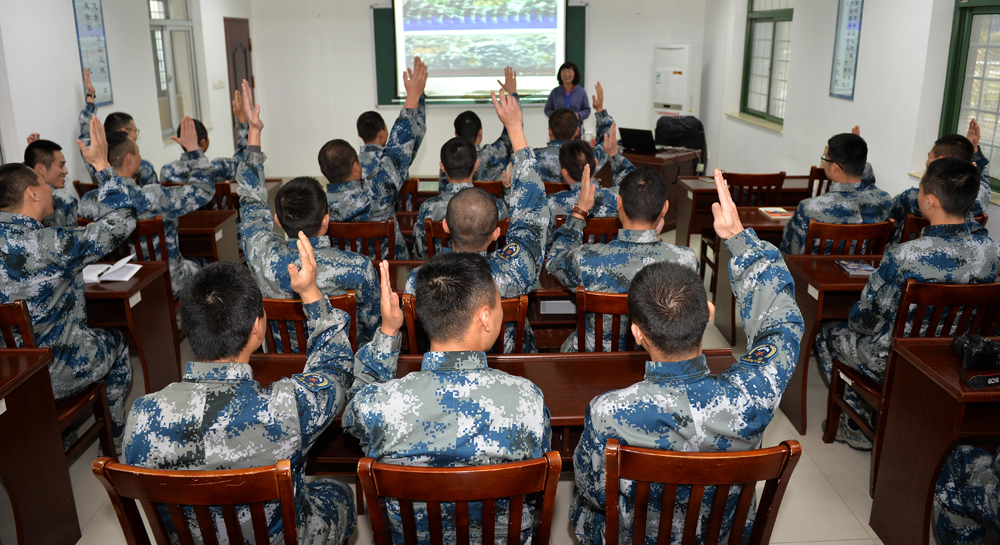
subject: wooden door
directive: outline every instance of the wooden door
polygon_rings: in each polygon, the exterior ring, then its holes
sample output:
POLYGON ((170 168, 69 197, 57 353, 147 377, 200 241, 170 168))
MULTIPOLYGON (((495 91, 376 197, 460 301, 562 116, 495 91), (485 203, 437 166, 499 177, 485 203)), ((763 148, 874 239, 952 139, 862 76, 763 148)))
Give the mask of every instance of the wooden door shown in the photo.
MULTIPOLYGON (((251 87, 255 86, 253 74, 251 57, 252 45, 250 36, 248 19, 234 18, 224 18, 225 33, 229 82, 229 94, 231 98, 234 91, 239 90, 244 79, 250 82, 251 87)), ((234 115, 232 119, 234 144, 235 146, 237 121, 234 115)))

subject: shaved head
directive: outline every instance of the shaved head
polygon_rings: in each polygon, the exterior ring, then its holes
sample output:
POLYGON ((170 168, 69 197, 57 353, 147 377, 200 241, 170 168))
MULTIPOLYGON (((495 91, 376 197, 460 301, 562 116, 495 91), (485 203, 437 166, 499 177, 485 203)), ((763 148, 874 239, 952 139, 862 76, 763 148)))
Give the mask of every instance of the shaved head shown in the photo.
POLYGON ((460 190, 449 202, 446 217, 453 242, 456 251, 479 250, 489 242, 494 231, 497 227, 499 214, 495 199, 492 194, 480 188, 473 187, 460 190))

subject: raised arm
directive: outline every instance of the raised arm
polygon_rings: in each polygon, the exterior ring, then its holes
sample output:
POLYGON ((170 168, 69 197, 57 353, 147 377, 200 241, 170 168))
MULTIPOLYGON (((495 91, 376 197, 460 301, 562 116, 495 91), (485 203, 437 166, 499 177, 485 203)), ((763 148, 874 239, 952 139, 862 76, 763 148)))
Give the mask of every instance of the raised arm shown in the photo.
POLYGON ((419 57, 414 57, 414 66, 403 73, 403 79, 407 94, 404 106, 391 130, 380 161, 390 161, 394 164, 403 178, 407 175, 418 148, 426 132, 424 91, 427 79, 427 65, 421 61, 419 57))
POLYGON ((404 319, 399 297, 394 291, 391 285, 387 261, 383 260, 379 264, 380 307, 382 319, 381 325, 372 340, 359 349, 354 366, 355 381, 348 396, 349 401, 361 389, 372 383, 387 381, 395 377, 401 339, 400 332, 404 319))
POLYGON ((547 270, 565 286, 571 288, 584 285, 583 272, 578 258, 583 244, 583 230, 586 224, 586 218, 594 205, 596 189, 596 184, 591 184, 590 173, 590 165, 585 165, 582 175, 578 201, 574 207, 571 215, 564 224, 556 231, 546 264, 547 270))
POLYGON ((162 215, 166 219, 176 219, 206 204, 213 198, 215 190, 215 180, 212 166, 198 144, 197 135, 193 121, 189 116, 181 122, 181 134, 170 138, 185 148, 189 171, 189 183, 182 186, 166 187, 156 184, 146 185, 140 188, 144 201, 141 205, 146 212, 162 215))
POLYGON ((95 103, 96 91, 90 80, 89 69, 84 69, 83 72, 86 97, 86 102, 84 108, 79 115, 80 131, 79 140, 86 144, 90 144, 91 132, 91 120, 96 114, 97 109, 95 103))

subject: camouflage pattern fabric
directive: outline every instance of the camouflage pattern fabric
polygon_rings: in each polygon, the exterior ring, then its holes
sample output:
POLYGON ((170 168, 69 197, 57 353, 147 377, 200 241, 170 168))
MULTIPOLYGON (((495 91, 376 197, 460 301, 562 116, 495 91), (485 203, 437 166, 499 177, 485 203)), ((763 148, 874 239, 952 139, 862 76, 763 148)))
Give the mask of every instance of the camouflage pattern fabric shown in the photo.
POLYGON ((127 343, 116 329, 92 329, 88 327, 82 270, 86 265, 100 260, 105 254, 118 247, 135 228, 136 215, 134 202, 125 182, 109 168, 98 173, 99 184, 94 205, 96 222, 84 227, 65 228, 57 227, 44 228, 38 221, 20 214, 0 212, 0 253, 3 257, 0 275, 4 288, 0 294, 0 304, 23 299, 27 302, 37 346, 52 348, 54 358, 49 367, 54 396, 57 400, 69 397, 100 380, 105 380, 115 436, 119 436, 125 421, 125 399, 131 383, 131 366, 127 343))
MULTIPOLYGON (((346 335, 349 317, 324 299, 304 306, 309 321, 308 358, 303 372, 277 381, 265 388, 254 380, 249 364, 188 362, 183 380, 137 400, 130 411, 123 448, 125 463, 142 467, 175 470, 214 470, 266 466, 283 459, 291 459, 300 544, 339 545, 351 535, 357 523, 352 492, 346 484, 334 478, 322 479, 306 484, 304 470, 306 452, 343 407, 352 381, 367 373, 384 374, 383 365, 394 368, 401 336, 389 337, 379 332, 374 340, 360 349, 355 359, 346 335)), ((280 516, 276 516, 277 501, 265 504, 272 544, 281 538, 280 516)), ((252 535, 248 508, 241 506, 238 512, 244 535, 252 535)), ((224 527, 220 510, 213 513, 218 528, 224 527)), ((219 543, 228 543, 227 535, 218 535, 219 543)))
MULTIPOLYGON (((554 183, 563 183, 559 158, 559 151, 565 140, 551 140, 546 147, 535 149, 538 163, 537 169, 543 182, 554 183)), ((597 122, 597 145, 593 147, 596 163, 595 176, 604 166, 608 160, 608 156, 603 147, 603 137, 609 133, 614 120, 606 110, 596 113, 595 118, 597 122)))
MULTIPOLYGON (((92 117, 96 115, 97 109, 94 104, 87 103, 79 116, 79 121, 81 129, 80 135, 78 139, 83 141, 88 147, 90 143, 90 129, 89 124, 92 117)), ((140 187, 159 184, 156 172, 152 164, 146 160, 142 160, 140 166, 139 172, 135 175, 134 180, 140 187)), ((92 183, 98 183, 98 178, 95 169, 88 163, 84 162, 90 176, 92 183)))
MULTIPOLYGON (((243 157, 247 146, 248 136, 248 123, 242 123, 238 125, 237 136, 236 152, 232 158, 218 157, 211 160, 212 170, 217 181, 230 181, 235 179, 237 168, 243 157)), ((187 152, 182 151, 180 159, 165 165, 161 168, 159 177, 163 182, 182 183, 187 183, 191 174, 188 167, 187 152)))
MULTIPOLYGON (((793 280, 775 246, 759 240, 751 228, 725 242, 735 257, 730 263, 731 281, 748 339, 748 353, 723 374, 712 375, 703 355, 681 362, 647 362, 645 380, 627 388, 603 394, 591 401, 586 411, 584 432, 574 454, 576 489, 570 508, 570 520, 581 545, 604 544, 606 494, 605 446, 608 438, 618 438, 622 444, 656 449, 695 452, 740 451, 758 448, 796 365, 803 328, 802 316, 795 302, 793 280)), ((618 543, 630 543, 636 490, 633 481, 621 480, 618 502, 622 525, 618 543)), ((645 545, 656 545, 663 485, 650 486, 650 505, 653 511, 647 518, 645 545)), ((679 544, 691 488, 679 486, 671 543, 679 544)), ((733 522, 739 487, 730 491, 719 543, 727 542, 733 522)), ((716 490, 707 486, 701 509, 700 527, 705 527, 716 490)), ((749 529, 753 516, 752 510, 746 523, 749 529)))
MULTIPOLYGON (((513 151, 511 142, 505 126, 500 136, 493 143, 482 146, 476 144, 477 156, 479 166, 473 175, 473 181, 498 181, 502 179, 502 173, 510 163, 510 157, 513 151)), ((449 183, 448 177, 443 170, 439 170, 439 193, 444 193, 449 183)), ((512 96, 519 100, 519 95, 515 92, 512 96)))
MULTIPOLYGON (((264 183, 264 163, 266 156, 255 146, 248 149, 244 160, 237 169, 238 193, 240 198, 241 238, 246 261, 264 297, 284 299, 299 299, 292 289, 287 267, 290 262, 302 267, 295 241, 275 232, 264 183)), ((327 296, 345 293, 350 289, 355 290, 358 315, 358 346, 373 338, 381 322, 380 311, 380 292, 376 275, 370 260, 365 256, 331 247, 328 236, 310 237, 317 265, 317 286, 327 296)))
MULTIPOLYGON (((568 288, 583 286, 586 290, 610 293, 627 293, 632 279, 645 266, 654 262, 667 261, 676 262, 698 271, 699 261, 697 254, 688 247, 675 245, 660 241, 656 230, 636 230, 620 229, 617 239, 603 243, 587 244, 583 243, 585 222, 570 216, 565 224, 556 231, 551 250, 547 257, 546 264, 547 271, 568 288)), ((587 327, 586 352, 595 351, 594 315, 587 315, 587 327)), ((604 318, 603 341, 604 350, 611 350, 612 317, 607 314, 604 318)), ((575 330, 564 342, 561 348, 561 352, 578 352, 577 334, 575 330)), ((620 346, 624 346, 625 340, 630 333, 627 319, 623 319, 620 332, 620 346)))
POLYGON ((409 170, 426 133, 426 95, 421 95, 416 114, 418 122, 413 125, 414 131, 411 139, 402 133, 402 124, 399 128, 399 133, 395 123, 385 146, 374 144, 366 144, 362 145, 358 155, 364 178, 368 178, 375 169, 375 165, 382 162, 387 156, 391 161, 384 164, 388 170, 395 168, 397 172, 392 172, 392 176, 405 180, 409 177, 409 170))
POLYGON ((67 196, 55 188, 53 188, 52 198, 54 213, 44 218, 42 223, 46 227, 62 227, 71 228, 77 226, 78 222, 78 207, 77 200, 71 196, 67 196))
MULTIPOLYGON (((441 221, 446 218, 448 204, 453 196, 463 189, 473 187, 473 183, 450 183, 442 193, 425 201, 420 205, 417 219, 413 228, 414 250, 414 259, 429 259, 428 244, 425 229, 424 220, 429 218, 433 221, 441 221)), ((498 210, 498 221, 509 217, 508 208, 504 201, 500 199, 495 199, 498 210)), ((434 239, 435 253, 441 253, 442 249, 441 239, 434 239)))
MULTIPOLYGON (((590 211, 590 217, 604 218, 618 216, 617 207, 617 200, 620 185, 625 176, 635 170, 635 166, 619 152, 609 158, 613 174, 613 187, 609 188, 599 187, 595 188, 595 202, 590 211)), ((571 216, 573 207, 579 202, 580 183, 572 183, 569 189, 548 195, 547 199, 549 207, 550 219, 547 241, 546 255, 550 255, 556 227, 555 216, 571 216)))
MULTIPOLYGON (((484 352, 429 352, 424 355, 421 370, 394 380, 394 369, 378 378, 376 382, 359 377, 355 382, 353 395, 342 415, 344 428, 359 439, 364 453, 382 462, 410 466, 450 467, 486 465, 540 458, 549 450, 551 438, 550 418, 540 389, 528 380, 488 368, 484 352)), ((444 543, 456 543, 454 504, 446 504, 442 510, 445 530, 444 543)), ((389 502, 389 519, 395 545, 403 545, 402 526, 397 502, 389 502)), ((473 504, 469 510, 471 541, 477 543, 482 534, 481 506, 473 504)), ((417 532, 419 544, 425 545, 430 542, 426 510, 417 507, 417 532)), ((530 541, 532 517, 526 504, 522 518, 522 545, 530 541)), ((507 528, 508 506, 498 501, 496 529, 507 528)))
POLYGON ((932 516, 937 543, 952 545, 976 545, 985 543, 986 531, 1000 535, 1000 453, 990 453, 982 449, 969 446, 960 445, 953 450, 944 463, 935 488, 932 516))

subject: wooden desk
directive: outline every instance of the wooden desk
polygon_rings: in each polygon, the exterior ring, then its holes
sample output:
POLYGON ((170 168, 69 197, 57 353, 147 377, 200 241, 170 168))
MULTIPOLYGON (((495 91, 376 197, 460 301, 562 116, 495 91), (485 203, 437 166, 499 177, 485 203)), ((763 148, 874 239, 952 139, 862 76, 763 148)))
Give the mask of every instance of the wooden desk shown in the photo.
POLYGON ((1000 390, 975 390, 963 385, 960 376, 961 363, 950 347, 951 339, 906 338, 894 340, 893 351, 897 359, 890 387, 892 398, 891 411, 886 415, 882 449, 869 524, 886 545, 928 543, 932 496, 939 472, 947 456, 963 438, 980 437, 997 437, 1000 433, 1000 390))
POLYGON ((238 212, 234 210, 196 210, 179 218, 178 222, 179 250, 184 257, 203 257, 213 261, 242 261, 239 254, 239 246, 237 234, 239 228, 237 224, 238 212))
POLYGON ((834 255, 816 256, 793 255, 784 257, 795 284, 795 296, 804 320, 804 333, 800 347, 799 361, 781 400, 781 409, 801 435, 806 434, 806 415, 807 383, 809 359, 816 334, 823 320, 847 320, 852 306, 860 300, 860 295, 869 277, 848 275, 835 261, 841 259, 863 260, 877 267, 883 256, 838 256, 834 255))
MULTIPOLYGON (((649 167, 658 170, 671 187, 675 186, 679 176, 690 176, 695 174, 695 169, 700 157, 700 151, 683 148, 673 148, 653 154, 625 151, 622 155, 637 167, 649 167)), ((663 231, 668 231, 675 228, 678 220, 676 211, 678 203, 675 199, 676 195, 672 190, 668 197, 670 204, 664 223, 663 231)), ((602 179, 602 185, 610 188, 612 177, 611 169, 607 167, 606 180, 602 179)))
POLYGON ((130 354, 139 356, 143 368, 146 393, 153 393, 172 383, 180 380, 181 374, 176 318, 168 266, 165 262, 142 262, 142 267, 131 280, 123 282, 108 282, 85 285, 88 320, 89 327, 115 327, 123 330, 132 345, 130 354))
POLYGON ((1 349, 0 354, 0 397, 6 408, 0 415, 0 471, 13 507, 19 542, 35 544, 73 545, 81 536, 69 473, 61 439, 50 377, 47 366, 52 359, 51 349, 1 349))
MULTIPOLYGON (((725 245, 724 241, 720 241, 720 248, 716 258, 718 279, 713 301, 716 308, 714 323, 730 345, 736 345, 736 313, 737 307, 731 284, 728 264, 732 258, 732 254, 725 245)), ((784 227, 789 218, 771 218, 759 210, 759 207, 737 207, 742 225, 746 228, 753 228, 760 239, 778 246, 782 238, 784 227)))

